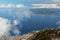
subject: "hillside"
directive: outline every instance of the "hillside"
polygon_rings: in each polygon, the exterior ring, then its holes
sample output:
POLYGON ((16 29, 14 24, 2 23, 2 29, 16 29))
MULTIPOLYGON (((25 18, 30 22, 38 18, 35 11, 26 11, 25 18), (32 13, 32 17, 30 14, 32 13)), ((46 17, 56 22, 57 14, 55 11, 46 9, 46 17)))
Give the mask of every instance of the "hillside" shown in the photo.
POLYGON ((35 38, 31 39, 32 40, 60 40, 60 28, 56 29, 46 29, 42 30, 35 34, 36 35, 35 38))

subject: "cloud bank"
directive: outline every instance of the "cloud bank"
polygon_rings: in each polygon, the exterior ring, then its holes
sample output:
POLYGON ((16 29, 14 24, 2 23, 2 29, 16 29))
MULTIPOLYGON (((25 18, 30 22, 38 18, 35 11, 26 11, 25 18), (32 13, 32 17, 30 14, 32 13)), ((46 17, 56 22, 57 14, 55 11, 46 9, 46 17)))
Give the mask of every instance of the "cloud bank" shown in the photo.
POLYGON ((56 4, 32 4, 32 8, 60 8, 60 6, 56 4))
POLYGON ((51 0, 55 2, 60 2, 60 0, 51 0))
POLYGON ((0 17, 0 38, 3 34, 4 36, 8 31, 11 26, 10 21, 7 19, 0 17))
POLYGON ((51 0, 51 1, 60 6, 60 0, 51 0))
POLYGON ((23 8, 25 6, 23 4, 19 4, 15 5, 11 4, 7 4, 7 5, 2 4, 1 3, 0 8, 23 8))

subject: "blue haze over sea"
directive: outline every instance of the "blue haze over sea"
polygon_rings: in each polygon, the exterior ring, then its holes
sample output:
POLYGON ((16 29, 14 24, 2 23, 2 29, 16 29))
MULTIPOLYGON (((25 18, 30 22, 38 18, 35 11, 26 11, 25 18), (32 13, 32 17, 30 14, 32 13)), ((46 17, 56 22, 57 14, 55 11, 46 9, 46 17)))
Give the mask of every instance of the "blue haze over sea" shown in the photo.
MULTIPOLYGON (((46 9, 29 9, 30 12, 31 12, 31 14, 28 12, 28 16, 27 17, 25 17, 25 13, 22 14, 22 12, 24 12, 24 10, 23 9, 13 8, 12 9, 5 9, 4 7, 3 9, 0 8, 0 17, 6 18, 9 19, 11 21, 11 24, 14 24, 12 23, 14 19, 14 20, 16 19, 19 20, 21 22, 21 24, 16 25, 15 27, 20 31, 20 34, 19 35, 25 34, 33 31, 40 30, 45 28, 58 28, 60 26, 60 23, 59 23, 60 22, 60 9, 48 9, 46 10, 46 9), (17 15, 16 12, 17 11, 17 13, 20 12, 20 15, 17 15), (21 16, 24 16, 24 17, 21 18, 21 16), (30 18, 28 18, 28 16, 30 16, 30 18), (41 12, 41 10, 43 11, 41 12), (22 27, 21 27, 22 24, 22 27), (38 11, 38 10, 40 10, 38 11), (49 10, 47 11, 47 10, 49 10), (48 11, 50 11, 48 12, 48 11), (16 16, 14 17, 14 16, 16 16), (22 11, 21 10, 22 10, 22 11)), ((14 29, 12 29, 9 31, 10 32, 10 35, 15 36, 16 34, 13 33, 13 31, 14 29)), ((12 27, 13 28, 13 26, 12 27)))

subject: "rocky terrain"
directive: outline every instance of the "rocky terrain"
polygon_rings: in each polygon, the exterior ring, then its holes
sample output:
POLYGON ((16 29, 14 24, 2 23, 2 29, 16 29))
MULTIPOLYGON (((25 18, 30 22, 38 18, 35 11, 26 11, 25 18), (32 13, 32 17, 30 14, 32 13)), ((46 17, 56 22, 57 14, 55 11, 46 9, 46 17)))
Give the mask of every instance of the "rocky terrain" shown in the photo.
POLYGON ((47 29, 41 30, 37 33, 34 35, 36 35, 35 38, 31 39, 32 40, 60 40, 60 28, 55 29, 51 29, 45 28, 47 29))
POLYGON ((60 28, 54 29, 50 29, 46 28, 46 29, 41 30, 31 33, 30 33, 20 36, 9 38, 11 37, 2 36, 1 40, 60 40, 60 28))
POLYGON ((28 40, 31 36, 32 38, 33 34, 25 34, 25 35, 14 37, 12 37, 2 36, 0 40, 28 40))

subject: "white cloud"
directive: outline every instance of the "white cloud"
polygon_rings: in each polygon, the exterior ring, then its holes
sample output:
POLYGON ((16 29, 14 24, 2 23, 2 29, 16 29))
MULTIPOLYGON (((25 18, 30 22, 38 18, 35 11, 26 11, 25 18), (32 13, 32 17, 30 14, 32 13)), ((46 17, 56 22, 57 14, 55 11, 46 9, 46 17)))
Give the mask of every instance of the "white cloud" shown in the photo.
POLYGON ((60 21, 58 21, 55 23, 60 25, 60 21))
POLYGON ((14 25, 18 25, 18 20, 15 20, 13 21, 14 25))
POLYGON ((31 13, 30 9, 26 8, 25 8, 21 10, 17 10, 16 12, 16 16, 19 18, 17 19, 23 21, 24 18, 30 18, 31 14, 31 13))
POLYGON ((20 30, 22 27, 21 21, 20 21, 16 19, 13 21, 13 31, 12 29, 13 32, 16 36, 20 34, 22 32, 20 30), (17 26, 17 27, 15 26, 19 24, 20 26, 17 26), (18 27, 19 27, 19 29, 17 28, 18 27))
POLYGON ((14 34, 19 35, 20 33, 20 31, 15 27, 15 28, 13 32, 14 34))
POLYGON ((5 7, 5 5, 0 5, 0 9, 1 8, 5 7))
POLYGON ((32 13, 28 10, 26 10, 25 12, 24 10, 24 15, 26 18, 30 18, 30 13, 32 13))
POLYGON ((25 6, 23 4, 19 4, 15 5, 11 4, 4 5, 6 4, 2 4, 1 3, 0 8, 23 8, 25 6))
POLYGON ((50 0, 53 2, 60 6, 60 0, 50 0))
POLYGON ((7 33, 8 32, 10 27, 11 27, 10 21, 7 19, 0 17, 0 38, 3 34, 4 36, 6 32, 7 33))
POLYGON ((23 8, 25 6, 23 5, 20 4, 16 5, 16 8, 23 8))
POLYGON ((10 8, 15 7, 15 5, 9 4, 7 6, 5 5, 6 8, 10 8))
POLYGON ((51 0, 55 2, 60 2, 60 0, 51 0))
POLYGON ((32 4, 32 8, 60 8, 60 6, 56 4, 32 4))

